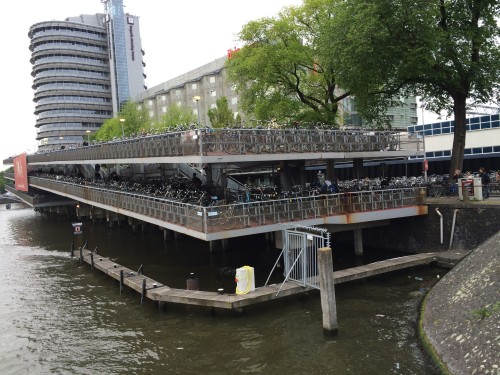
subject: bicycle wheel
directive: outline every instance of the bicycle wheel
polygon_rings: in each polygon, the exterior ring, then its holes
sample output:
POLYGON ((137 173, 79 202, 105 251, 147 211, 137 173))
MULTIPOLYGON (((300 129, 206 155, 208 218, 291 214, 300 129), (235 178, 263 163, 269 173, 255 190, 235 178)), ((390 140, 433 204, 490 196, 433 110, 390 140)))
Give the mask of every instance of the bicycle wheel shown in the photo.
POLYGON ((230 230, 230 229, 234 228, 236 222, 236 218, 229 212, 224 212, 219 219, 219 223, 220 227, 226 230, 230 230))
POLYGON ((260 225, 262 225, 263 224, 265 220, 264 216, 261 211, 260 213, 259 207, 249 207, 248 210, 249 222, 255 222, 260 225))
POLYGON ((202 225, 202 212, 201 208, 195 207, 188 209, 187 218, 187 226, 193 228, 200 230, 201 230, 202 225))
POLYGON ((238 154, 239 152, 239 144, 231 141, 231 142, 224 144, 224 151, 229 154, 238 154))

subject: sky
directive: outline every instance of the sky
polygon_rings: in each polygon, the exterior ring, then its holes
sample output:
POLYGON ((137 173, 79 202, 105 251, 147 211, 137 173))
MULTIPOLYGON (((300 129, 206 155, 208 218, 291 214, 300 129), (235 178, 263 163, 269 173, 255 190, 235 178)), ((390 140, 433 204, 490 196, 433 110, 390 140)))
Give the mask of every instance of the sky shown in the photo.
MULTIPOLYGON (((283 7, 300 5, 303 0, 254 0, 250 1, 226 0, 198 0, 184 1, 162 0, 124 0, 125 11, 140 18, 141 41, 145 54, 147 86, 152 87, 224 56, 229 48, 239 47, 237 35, 244 25, 250 21, 264 17, 275 17, 283 7)), ((31 69, 28 30, 34 23, 55 20, 60 20, 82 14, 90 14, 103 13, 103 5, 100 0, 28 0, 19 4, 24 8, 12 13, 0 24, 2 47, 4 53, 0 63, 0 73, 2 113, 2 126, 4 130, 0 136, 0 160, 25 152, 34 153, 37 147, 33 95, 31 69)), ((8 168, 1 163, 0 170, 8 168)))

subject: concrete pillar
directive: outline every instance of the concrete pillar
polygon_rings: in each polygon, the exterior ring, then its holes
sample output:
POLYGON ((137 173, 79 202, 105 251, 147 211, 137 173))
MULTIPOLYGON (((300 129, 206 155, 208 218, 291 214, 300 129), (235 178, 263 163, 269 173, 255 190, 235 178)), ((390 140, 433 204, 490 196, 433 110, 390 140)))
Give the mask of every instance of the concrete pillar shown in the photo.
POLYGON ((353 174, 354 178, 358 179, 362 179, 364 178, 363 173, 363 159, 361 158, 357 158, 353 159, 353 174))
POLYGON ((323 328, 325 333, 332 335, 338 335, 338 329, 335 292, 334 284, 333 265, 332 252, 331 248, 326 247, 318 249, 318 265, 320 284, 320 293, 323 321, 323 328))
POLYGON ((226 251, 228 247, 228 239, 222 239, 221 242, 222 247, 223 251, 226 251))
POLYGON ((335 177, 335 169, 334 171, 335 160, 333 159, 328 159, 326 162, 326 175, 330 181, 333 181, 335 177))
POLYGON ((174 232, 174 239, 177 240, 180 238, 180 233, 175 231, 174 232))
POLYGON ((292 186, 299 185, 305 187, 305 160, 293 160, 291 161, 284 161, 280 162, 280 182, 282 190, 290 190, 292 186))
POLYGON ((274 245, 276 249, 283 249, 284 244, 283 243, 283 231, 275 231, 274 234, 274 245))
POLYGON ((355 255, 358 256, 363 256, 363 244, 362 233, 362 229, 355 229, 353 230, 354 234, 354 239, 355 255))
POLYGON ((168 233, 167 229, 163 229, 163 238, 164 242, 167 242, 168 238, 168 233))
POLYGON ((204 169, 205 170, 206 182, 207 186, 212 187, 213 185, 213 175, 212 164, 208 164, 204 169))
POLYGON ((215 248, 215 243, 212 239, 210 242, 209 240, 209 249, 210 253, 214 253, 213 252, 215 248))

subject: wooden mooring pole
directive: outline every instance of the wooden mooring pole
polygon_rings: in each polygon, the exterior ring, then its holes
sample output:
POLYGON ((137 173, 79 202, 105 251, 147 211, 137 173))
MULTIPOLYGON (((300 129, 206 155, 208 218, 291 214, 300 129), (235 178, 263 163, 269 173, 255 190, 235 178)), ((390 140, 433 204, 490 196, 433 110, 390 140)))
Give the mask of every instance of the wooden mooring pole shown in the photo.
POLYGON ((338 335, 338 329, 334 283, 332 251, 330 247, 318 248, 318 267, 320 283, 320 293, 323 321, 323 326, 324 332, 330 335, 338 335))

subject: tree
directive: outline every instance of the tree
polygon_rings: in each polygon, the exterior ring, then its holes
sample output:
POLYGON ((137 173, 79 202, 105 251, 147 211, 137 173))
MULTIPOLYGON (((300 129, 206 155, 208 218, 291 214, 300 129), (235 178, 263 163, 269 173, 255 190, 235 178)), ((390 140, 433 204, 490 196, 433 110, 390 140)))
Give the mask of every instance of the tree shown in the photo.
POLYGON ((6 181, 4 175, 4 171, 0 172, 0 194, 4 194, 6 190, 5 189, 6 181))
POLYGON ((107 120, 92 137, 93 138, 100 141, 108 140, 122 137, 122 125, 124 135, 128 135, 136 133, 146 132, 151 129, 152 122, 148 112, 143 106, 139 108, 137 103, 129 101, 122 108, 118 116, 107 120), (120 119, 126 120, 121 123, 120 119))
POLYGON ((190 108, 175 105, 171 105, 167 110, 167 112, 162 116, 160 120, 152 124, 152 129, 156 131, 163 132, 167 130, 172 130, 180 125, 185 125, 190 124, 196 122, 196 117, 190 108))
POLYGON ((216 100, 216 107, 209 109, 208 114, 212 127, 216 128, 231 127, 235 125, 235 120, 234 113, 229 109, 228 102, 226 97, 221 97, 216 100))
POLYGON ((334 70, 330 60, 323 59, 323 54, 319 53, 317 42, 322 30, 333 15, 331 11, 334 0, 315 0, 306 2, 304 6, 284 8, 277 18, 264 18, 245 24, 238 36, 244 46, 230 57, 226 63, 229 80, 235 83, 236 89, 240 96, 240 109, 260 120, 276 119, 280 121, 292 120, 320 121, 335 125, 339 102, 350 94, 338 89, 334 70))
POLYGON ((498 100, 500 56, 499 47, 499 30, 497 19, 500 8, 499 0, 428 0, 424 1, 404 0, 339 0, 335 7, 335 16, 324 30, 322 44, 329 47, 320 50, 330 54, 330 60, 334 62, 338 81, 341 86, 356 93, 357 98, 362 104, 360 109, 373 108, 386 104, 394 95, 411 93, 423 97, 424 107, 437 113, 444 110, 454 114, 455 124, 450 173, 456 169, 462 169, 466 136, 466 106, 468 100, 477 103, 485 103, 492 100, 498 100))

